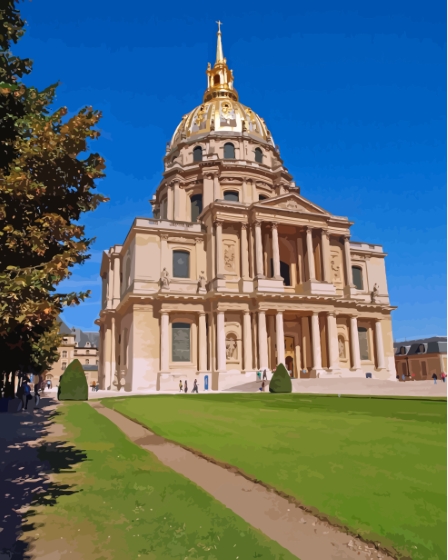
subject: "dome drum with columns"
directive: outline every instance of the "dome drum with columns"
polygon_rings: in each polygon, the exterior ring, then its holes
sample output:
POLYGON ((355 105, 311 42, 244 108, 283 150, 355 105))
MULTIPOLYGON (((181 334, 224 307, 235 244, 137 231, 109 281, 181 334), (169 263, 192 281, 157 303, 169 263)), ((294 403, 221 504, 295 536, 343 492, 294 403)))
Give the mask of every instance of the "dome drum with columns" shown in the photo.
POLYGON ((263 119, 239 101, 232 74, 223 55, 220 29, 218 29, 216 64, 207 66, 207 85, 202 104, 183 117, 166 149, 163 178, 151 201, 154 218, 136 218, 123 245, 115 245, 102 255, 101 274, 103 285, 102 309, 98 320, 101 336, 100 385, 111 390, 177 389, 179 380, 199 381, 200 387, 219 390, 255 381, 257 370, 265 370, 268 379, 277 363, 284 362, 292 377, 364 377, 367 372, 380 379, 395 379, 390 307, 382 246, 351 241, 349 219, 334 215, 303 197, 284 164, 263 119))

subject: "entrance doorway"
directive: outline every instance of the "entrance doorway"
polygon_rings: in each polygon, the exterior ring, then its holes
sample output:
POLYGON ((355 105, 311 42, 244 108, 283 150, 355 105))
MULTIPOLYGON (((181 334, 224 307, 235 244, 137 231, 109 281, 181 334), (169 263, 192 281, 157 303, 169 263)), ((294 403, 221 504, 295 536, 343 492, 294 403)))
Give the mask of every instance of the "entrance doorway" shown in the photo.
POLYGON ((294 358, 295 356, 295 348, 294 337, 290 337, 286 336, 284 340, 285 340, 285 360, 286 368, 290 374, 292 378, 296 377, 294 358))

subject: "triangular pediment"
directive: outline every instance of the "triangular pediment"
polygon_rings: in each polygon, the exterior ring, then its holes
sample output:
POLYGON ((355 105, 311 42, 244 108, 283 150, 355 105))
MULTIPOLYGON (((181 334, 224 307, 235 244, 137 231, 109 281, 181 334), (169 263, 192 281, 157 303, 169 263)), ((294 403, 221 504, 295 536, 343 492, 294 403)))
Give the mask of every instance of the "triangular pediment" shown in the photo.
POLYGON ((261 206, 267 208, 282 208, 293 211, 317 214, 330 216, 331 214, 325 210, 301 196, 295 193, 288 193, 283 195, 261 201, 257 203, 257 206, 261 206))

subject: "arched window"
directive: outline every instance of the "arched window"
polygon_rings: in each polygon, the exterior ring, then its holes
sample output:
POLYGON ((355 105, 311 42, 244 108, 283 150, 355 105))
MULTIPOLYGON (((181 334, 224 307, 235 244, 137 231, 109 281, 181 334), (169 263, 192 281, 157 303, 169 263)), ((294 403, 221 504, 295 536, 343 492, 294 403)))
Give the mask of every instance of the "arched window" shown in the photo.
POLYGON ((173 277, 182 278, 189 278, 190 274, 189 273, 189 260, 190 254, 186 251, 175 250, 173 253, 173 277))
POLYGON ((224 159, 235 159, 235 148, 233 144, 231 143, 226 143, 224 146, 224 159))
POLYGON ((263 163, 263 153, 261 149, 257 147, 255 150, 255 161, 259 163, 263 163))
POLYGON ((362 327, 358 327, 358 333, 360 352, 360 356, 361 360, 369 360, 369 351, 368 336, 368 332, 366 328, 362 327))
POLYGON ((63 358, 67 358, 67 351, 62 351, 62 356, 63 358))
POLYGON ((418 347, 418 349, 417 353, 425 353, 425 348, 424 344, 420 344, 418 347))
POLYGON ((214 77, 213 82, 214 80, 214 85, 220 84, 220 78, 219 74, 216 74, 214 77))
POLYGON ((191 354, 190 350, 191 346, 191 335, 190 337, 191 325, 188 323, 172 323, 172 362, 191 362, 191 354))
POLYGON ((85 362, 86 365, 89 365, 90 361, 89 363, 89 359, 86 359, 85 362))
POLYGON ((201 213, 203 208, 202 203, 202 194, 198 194, 191 196, 191 220, 192 222, 196 222, 198 217, 201 213))
POLYGON ((259 201, 265 200, 269 198, 268 197, 264 195, 260 194, 259 197, 259 201))
POLYGON ((353 283, 357 290, 363 290, 363 281, 362 270, 360 267, 354 266, 353 265, 352 270, 353 283))
POLYGON ((203 153, 202 148, 201 146, 196 146, 193 151, 193 160, 194 162, 198 162, 202 161, 203 157, 203 153))
POLYGON ((225 191, 224 194, 224 200, 229 201, 234 201, 238 202, 239 200, 239 193, 236 191, 225 191))

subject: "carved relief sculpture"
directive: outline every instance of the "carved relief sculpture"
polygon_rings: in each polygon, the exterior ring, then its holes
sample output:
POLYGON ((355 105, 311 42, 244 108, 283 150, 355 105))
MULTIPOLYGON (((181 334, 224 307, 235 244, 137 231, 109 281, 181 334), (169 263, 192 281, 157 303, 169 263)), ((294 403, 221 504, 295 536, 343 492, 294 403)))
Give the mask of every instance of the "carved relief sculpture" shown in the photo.
POLYGON ((346 356, 345 351, 345 345, 343 337, 339 336, 338 338, 338 342, 339 358, 345 360, 346 356))
POLYGON ((337 253, 332 253, 331 256, 331 265, 332 283, 335 284, 341 284, 342 280, 341 281, 341 276, 340 265, 338 261, 338 257, 337 253))
POLYGON ((235 248, 233 244, 225 244, 224 253, 224 263, 225 269, 230 271, 234 271, 235 265, 235 248))
POLYGON ((169 289, 170 287, 170 282, 169 273, 166 268, 163 268, 163 271, 162 271, 160 280, 162 289, 169 289))

